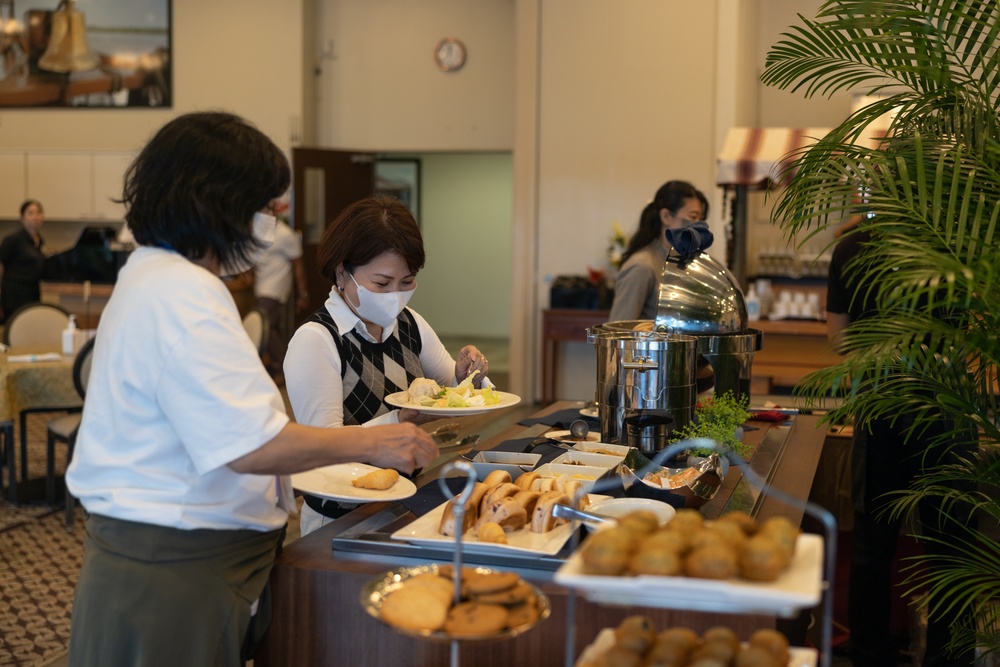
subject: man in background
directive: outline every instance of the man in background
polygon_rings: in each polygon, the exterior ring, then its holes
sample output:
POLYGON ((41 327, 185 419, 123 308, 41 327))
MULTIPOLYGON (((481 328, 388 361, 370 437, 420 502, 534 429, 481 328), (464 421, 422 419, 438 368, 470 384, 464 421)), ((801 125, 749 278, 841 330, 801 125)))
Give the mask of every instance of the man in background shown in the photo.
POLYGON ((268 338, 264 361, 269 374, 280 387, 284 382, 282 367, 287 344, 287 304, 292 294, 293 282, 295 290, 295 311, 299 312, 307 306, 308 295, 302 258, 302 245, 301 236, 287 224, 289 205, 286 198, 272 201, 271 209, 277 220, 274 242, 262 255, 254 270, 254 289, 257 306, 266 313, 269 325, 268 338))

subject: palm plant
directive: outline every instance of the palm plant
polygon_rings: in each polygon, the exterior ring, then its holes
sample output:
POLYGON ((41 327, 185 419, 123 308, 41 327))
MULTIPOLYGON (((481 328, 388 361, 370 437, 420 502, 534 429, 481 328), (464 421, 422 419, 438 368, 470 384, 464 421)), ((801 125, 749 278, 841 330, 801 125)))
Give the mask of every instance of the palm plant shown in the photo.
POLYGON ((984 523, 1000 521, 1000 472, 997 382, 1000 353, 1000 89, 1000 8, 994 0, 831 0, 822 4, 815 18, 792 27, 769 52, 763 82, 813 96, 845 91, 866 93, 882 99, 859 110, 811 147, 795 155, 792 183, 780 193, 773 217, 787 235, 803 241, 855 214, 862 198, 864 210, 872 214, 861 223, 873 235, 861 281, 880 306, 879 315, 852 323, 842 345, 843 362, 807 377, 796 390, 819 404, 833 392, 843 392, 843 404, 828 415, 830 421, 857 414, 879 419, 907 413, 916 417, 911 431, 922 432, 944 414, 956 426, 933 445, 963 444, 973 453, 956 464, 935 468, 898 496, 892 510, 898 514, 911 510, 921 498, 937 497, 967 532, 953 537, 966 546, 962 557, 934 559, 932 568, 914 570, 909 583, 929 588, 929 613, 951 618, 972 612, 977 627, 953 627, 953 644, 1000 650, 1000 621, 995 603, 1000 597, 1000 544, 977 526, 967 508, 972 506, 984 523), (884 141, 872 145, 870 134, 881 116, 896 112, 884 141))

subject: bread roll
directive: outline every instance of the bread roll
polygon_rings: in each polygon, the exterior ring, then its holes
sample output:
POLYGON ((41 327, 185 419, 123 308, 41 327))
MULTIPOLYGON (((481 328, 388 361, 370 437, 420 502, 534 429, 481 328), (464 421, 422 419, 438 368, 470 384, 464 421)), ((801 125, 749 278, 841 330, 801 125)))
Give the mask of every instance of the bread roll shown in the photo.
POLYGON ((558 491, 549 491, 542 494, 538 500, 531 520, 531 532, 542 533, 551 531, 557 524, 557 519, 552 516, 553 507, 557 504, 569 505, 570 502, 565 493, 558 491))
POLYGON ((540 478, 540 473, 533 471, 521 474, 514 482, 516 484, 521 488, 526 490, 530 490, 534 481, 540 478))
POLYGON ((580 481, 571 479, 565 483, 564 491, 571 502, 578 509, 582 510, 589 506, 589 501, 588 494, 583 491, 583 485, 580 481))
POLYGON ((504 483, 488 489, 488 490, 480 502, 480 515, 486 507, 491 505, 496 501, 502 498, 514 496, 522 490, 513 483, 504 483))
POLYGON ((493 487, 505 483, 512 483, 512 478, 510 473, 505 470, 494 470, 487 475, 482 482, 488 487, 493 487))
POLYGON ((506 533, 502 527, 497 523, 491 521, 481 524, 478 530, 478 537, 480 542, 507 544, 506 533))
MULTIPOLYGON (((481 501, 490 488, 482 482, 476 482, 465 508, 465 513, 463 517, 463 534, 475 525, 481 513, 481 501)), ((446 505, 439 528, 440 533, 447 536, 455 536, 454 503, 456 498, 452 498, 446 505)))
POLYGON ((528 516, 532 516, 537 502, 541 495, 540 492, 528 490, 523 490, 511 497, 518 502, 525 510, 528 516))
MULTIPOLYGON (((452 499, 446 504, 439 527, 439 532, 444 535, 453 537, 456 536, 456 516, 454 511, 455 499, 452 499)), ((473 505, 470 500, 466 505, 462 521, 462 528, 461 533, 463 534, 475 525, 478 517, 477 505, 473 505)))
POLYGON ((517 530, 524 527, 527 522, 527 515, 523 507, 511 497, 503 497, 493 502, 480 516, 480 525, 490 522, 498 523, 505 531, 517 530))
POLYGON ((386 490, 393 486, 398 480, 400 476, 396 470, 392 469, 381 469, 374 470, 362 476, 351 479, 352 486, 359 488, 375 490, 386 490))

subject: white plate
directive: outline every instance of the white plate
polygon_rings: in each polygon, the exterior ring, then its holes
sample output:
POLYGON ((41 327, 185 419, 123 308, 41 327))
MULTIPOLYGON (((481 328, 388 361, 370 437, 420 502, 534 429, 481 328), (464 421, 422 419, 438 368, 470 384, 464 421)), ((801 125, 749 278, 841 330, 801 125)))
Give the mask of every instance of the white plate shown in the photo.
POLYGON ((586 407, 579 410, 579 412, 582 416, 597 419, 599 416, 598 408, 595 406, 590 407, 586 407))
POLYGON ((413 482, 401 475, 393 486, 385 490, 362 489, 353 486, 350 481, 380 468, 360 463, 348 463, 328 466, 296 474, 291 476, 293 488, 306 493, 327 499, 360 503, 406 499, 416 493, 416 488, 413 482))
POLYGON ((624 457, 582 451, 564 452, 550 462, 554 464, 561 464, 578 465, 605 468, 613 468, 624 460, 624 457))
POLYGON ((578 443, 582 441, 593 442, 599 442, 601 435, 599 432, 589 431, 585 439, 579 439, 572 436, 570 430, 554 430, 546 433, 544 435, 549 438, 570 444, 578 443))
POLYGON ((653 499, 625 497, 621 498, 612 498, 594 504, 587 508, 589 512, 603 516, 618 518, 639 510, 649 510, 658 516, 661 527, 666 524, 677 514, 675 508, 665 502, 653 499))
POLYGON ((640 576, 601 576, 585 574, 579 548, 554 575, 555 582, 567 587, 583 591, 588 599, 603 603, 705 611, 727 611, 731 613, 764 613, 790 616, 800 609, 816 606, 820 601, 822 585, 823 540, 821 536, 802 533, 797 540, 794 556, 788 567, 775 582, 760 583, 737 579, 721 581, 686 577, 640 576))
MULTIPOLYGON (((585 648, 575 664, 579 667, 586 665, 599 664, 599 658, 616 643, 615 628, 605 628, 599 632, 592 643, 585 648)), ((787 667, 816 667, 818 663, 818 653, 815 649, 798 647, 789 647, 790 660, 787 667)))
POLYGON ((385 398, 385 402, 395 407, 417 410, 422 413, 443 416, 453 416, 474 415, 496 410, 504 409, 518 404, 521 400, 519 396, 507 392, 497 391, 500 402, 494 405, 469 407, 429 407, 411 404, 405 401, 406 391, 389 394, 385 398))
MULTIPOLYGON (((534 533, 527 527, 506 533, 508 544, 478 542, 473 529, 463 535, 463 551, 479 554, 522 553, 556 555, 573 533, 573 526, 567 522, 546 533, 534 533)), ((392 539, 404 541, 414 544, 439 548, 455 545, 455 537, 443 535, 438 531, 447 501, 391 535, 392 539)), ((601 495, 589 495, 590 501, 595 502, 608 497, 601 495)))

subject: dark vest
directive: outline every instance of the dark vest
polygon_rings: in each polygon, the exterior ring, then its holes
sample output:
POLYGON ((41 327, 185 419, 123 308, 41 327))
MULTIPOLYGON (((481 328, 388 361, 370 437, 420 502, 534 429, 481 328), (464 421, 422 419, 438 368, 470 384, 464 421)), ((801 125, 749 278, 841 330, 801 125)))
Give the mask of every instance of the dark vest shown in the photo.
MULTIPOLYGON (((324 307, 312 315, 307 321, 321 323, 330 333, 340 355, 344 402, 343 425, 359 425, 397 408, 384 403, 384 396, 406 390, 415 378, 423 376, 420 355, 422 344, 418 327, 412 314, 405 308, 397 318, 396 328, 387 340, 377 343, 366 340, 354 329, 342 334, 324 307)), ((311 508, 329 517, 338 517, 347 511, 337 503, 306 495, 304 499, 311 508)))

